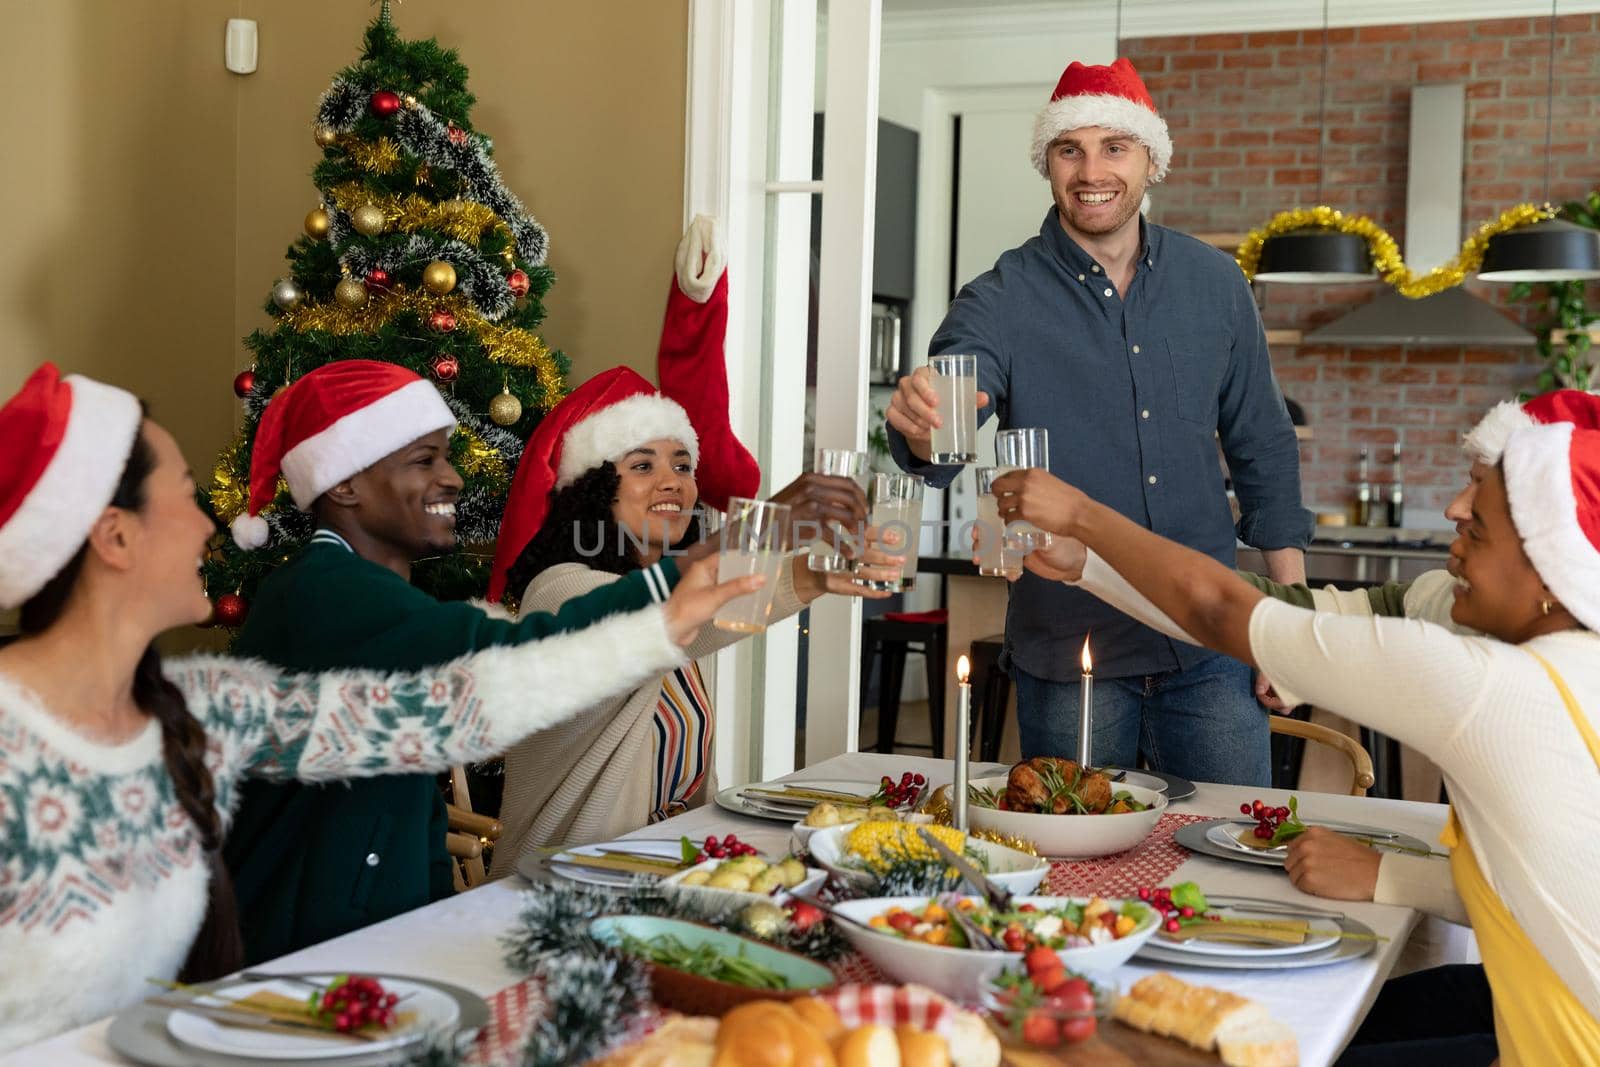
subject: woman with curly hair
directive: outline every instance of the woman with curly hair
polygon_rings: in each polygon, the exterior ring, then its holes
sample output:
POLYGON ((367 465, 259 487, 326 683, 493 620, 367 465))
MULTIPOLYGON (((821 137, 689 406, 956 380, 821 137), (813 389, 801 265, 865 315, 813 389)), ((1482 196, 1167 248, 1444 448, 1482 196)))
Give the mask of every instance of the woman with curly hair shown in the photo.
MULTIPOLYGON (((696 469, 699 440, 684 410, 628 368, 615 368, 586 383, 543 418, 525 452, 508 504, 491 590, 520 595, 521 610, 549 611, 698 540, 696 469), (517 530, 534 531, 519 548, 517 530)), ((702 791, 710 764, 714 714, 698 668, 693 661, 515 746, 505 756, 506 781, 500 817, 503 830, 491 873, 510 874, 519 858, 544 845, 602 840, 684 811, 702 791)), ((867 517, 865 496, 851 479, 806 474, 772 498, 790 507, 791 529, 859 528, 867 517)), ((786 618, 826 592, 881 598, 844 575, 813 573, 803 553, 792 556, 779 574, 770 619, 786 618)), ((898 578, 900 560, 868 542, 861 577, 898 578)), ((739 635, 708 627, 688 650, 692 661, 739 640, 739 635)))

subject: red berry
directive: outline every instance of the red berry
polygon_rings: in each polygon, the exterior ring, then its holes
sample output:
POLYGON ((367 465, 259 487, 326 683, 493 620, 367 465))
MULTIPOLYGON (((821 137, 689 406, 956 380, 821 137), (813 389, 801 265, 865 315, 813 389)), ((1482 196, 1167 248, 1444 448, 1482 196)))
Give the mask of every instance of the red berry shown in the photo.
POLYGON ((1254 836, 1259 839, 1270 839, 1272 836, 1272 829, 1263 825, 1258 825, 1253 832, 1254 836))
POLYGON ((393 1008, 398 1002, 398 995, 393 993, 387 993, 383 999, 384 1008, 393 1008))
POLYGON ((326 992, 322 998, 321 1005, 323 1011, 331 1011, 336 1003, 333 992, 326 992))
POLYGON ((1241 803, 1240 808, 1241 814, 1248 815, 1252 814, 1252 806, 1248 803, 1241 803))
POLYGON ((1150 887, 1140 887, 1137 892, 1138 898, 1142 901, 1150 901, 1152 898, 1152 893, 1150 887))
POLYGON ((704 847, 708 850, 718 844, 718 839, 714 834, 707 837, 704 842, 704 847))
POLYGON ((738 840, 735 834, 729 833, 722 839, 722 843, 726 846, 731 846, 737 843, 738 840))
POLYGON ((1185 905, 1179 909, 1180 916, 1185 919, 1193 918, 1195 914, 1195 909, 1191 906, 1185 905))
POLYGON ((913 775, 912 780, 913 784, 920 787, 926 784, 926 780, 925 776, 919 773, 913 775))
POLYGON ((1022 1038, 1029 1046, 1043 1048, 1052 1048, 1059 1045, 1061 1039, 1060 1028, 1056 1020, 1041 1012, 1034 1012, 1025 1017, 1022 1024, 1022 1038))
POLYGON ((1287 819, 1291 814, 1289 807, 1280 807, 1276 809, 1276 814, 1279 819, 1287 819))
POLYGON ((892 784, 892 780, 890 776, 885 775, 880 778, 880 783, 885 786, 892 784))
POLYGON ((1181 928, 1181 924, 1177 918, 1168 918, 1165 924, 1165 928, 1168 932, 1173 933, 1179 932, 1181 928))
POLYGON ((1219 914, 1211 913, 1206 915, 1206 918, 1210 921, 1222 921, 1222 916, 1219 914))
POLYGON ((339 1013, 335 1019, 335 1028, 340 1031, 349 1031, 352 1027, 352 1020, 350 1015, 346 1013, 339 1013))
POLYGON ((391 1010, 386 1009, 381 1014, 378 1021, 382 1027, 386 1028, 393 1027, 395 1020, 395 1013, 391 1010))
POLYGON ((1266 807, 1260 799, 1256 799, 1251 802, 1251 810, 1258 813, 1266 807))

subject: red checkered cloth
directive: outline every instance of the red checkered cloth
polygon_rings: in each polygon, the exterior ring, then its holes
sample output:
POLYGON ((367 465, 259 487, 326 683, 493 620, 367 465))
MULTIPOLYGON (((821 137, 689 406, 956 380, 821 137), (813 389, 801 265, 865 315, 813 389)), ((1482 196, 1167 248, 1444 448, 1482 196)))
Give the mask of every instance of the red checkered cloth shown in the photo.
POLYGON ((1050 871, 1040 891, 1042 895, 1124 897, 1133 895, 1139 887, 1159 885, 1190 857, 1188 850, 1174 841, 1173 836, 1177 829, 1190 823, 1206 821, 1210 816, 1169 813, 1162 815, 1156 826, 1138 847, 1120 853, 1088 860, 1070 861, 1052 861, 1050 871))
POLYGON ((888 1026, 911 1025, 926 1031, 942 1032, 946 1021, 954 1016, 956 1005, 932 990, 921 987, 886 984, 850 984, 821 995, 821 999, 833 1006, 845 1027, 852 1029, 867 1024, 876 1024, 888 1026))
MULTIPOLYGON (((522 1055, 534 1024, 545 1010, 546 1004, 538 978, 530 977, 505 988, 488 998, 491 1017, 465 1058, 465 1062, 476 1067, 508 1067, 522 1062, 522 1055)), ((625 1040, 618 1042, 619 1046, 639 1040, 660 1026, 664 1015, 652 1008, 630 1024, 625 1040)))

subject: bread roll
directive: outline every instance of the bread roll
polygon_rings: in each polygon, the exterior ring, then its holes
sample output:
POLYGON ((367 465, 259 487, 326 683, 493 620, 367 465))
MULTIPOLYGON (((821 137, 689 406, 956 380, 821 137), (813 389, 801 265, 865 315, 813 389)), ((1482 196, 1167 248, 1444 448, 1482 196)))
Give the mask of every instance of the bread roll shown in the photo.
POLYGON ((792 1011, 818 1031, 821 1037, 831 1045, 847 1031, 835 1008, 820 998, 812 996, 802 998, 788 1002, 792 1011))
POLYGON ((1223 1063, 1231 1067, 1296 1067, 1299 1061, 1296 1035, 1288 1026, 1270 1018, 1263 1018, 1229 1023, 1218 1036, 1218 1050, 1223 1063))
POLYGON ((596 1063, 594 1067, 712 1067, 714 1056, 714 1043, 719 1030, 719 1020, 711 1018, 673 1016, 644 1040, 616 1051, 596 1063))
POLYGON ((902 1025, 895 1028, 902 1067, 951 1067, 949 1049, 944 1039, 937 1034, 908 1025, 902 1025))
POLYGON ((868 1024, 848 1032, 837 1042, 836 1055, 838 1067, 901 1067, 900 1048, 894 1031, 885 1026, 868 1024))
POLYGON ((716 1037, 714 1067, 838 1067, 828 1043, 815 1027, 803 1019, 787 1004, 771 1001, 754 1001, 738 1006, 724 1015, 716 1037))

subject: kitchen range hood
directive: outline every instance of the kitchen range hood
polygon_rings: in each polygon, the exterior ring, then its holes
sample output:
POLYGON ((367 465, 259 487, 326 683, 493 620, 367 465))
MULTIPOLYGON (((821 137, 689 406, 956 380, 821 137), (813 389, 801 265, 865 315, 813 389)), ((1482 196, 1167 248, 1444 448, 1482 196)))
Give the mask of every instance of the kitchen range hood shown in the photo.
MULTIPOLYGON (((1405 239, 1408 265, 1417 274, 1451 260, 1459 248, 1462 211, 1462 180, 1464 157, 1465 90, 1462 85, 1420 86, 1413 91, 1409 142, 1405 239)), ((1443 346, 1534 347, 1536 337, 1503 314, 1499 309, 1458 286, 1419 300, 1409 299, 1384 285, 1373 300, 1303 337, 1303 344, 1346 346, 1443 346)))

